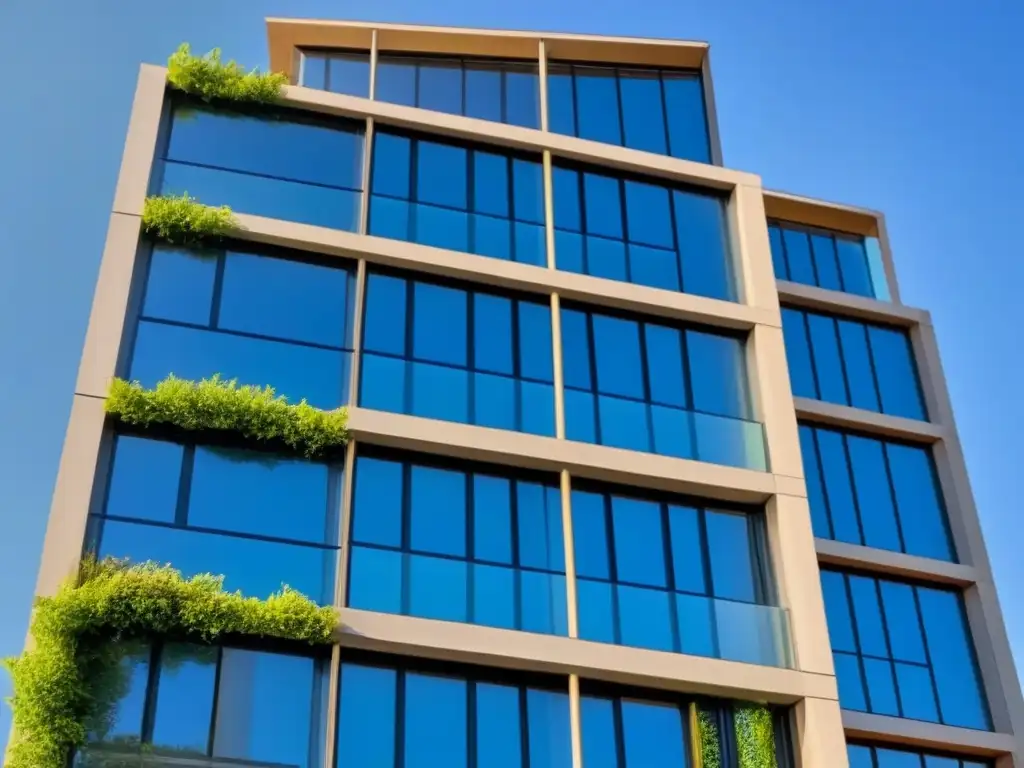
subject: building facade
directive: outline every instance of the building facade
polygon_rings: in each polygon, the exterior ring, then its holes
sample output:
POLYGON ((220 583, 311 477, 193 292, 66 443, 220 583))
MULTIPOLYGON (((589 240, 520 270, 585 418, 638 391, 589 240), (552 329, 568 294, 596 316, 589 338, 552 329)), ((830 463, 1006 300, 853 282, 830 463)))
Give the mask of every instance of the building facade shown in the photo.
POLYGON ((271 66, 292 80, 277 108, 213 107, 168 89, 163 67, 142 66, 49 523, 36 592, 51 595, 87 552, 171 563, 186 573, 224 573, 226 586, 262 598, 286 583, 342 613, 338 644, 322 655, 265 647, 140 646, 130 658, 130 683, 104 736, 197 755, 200 764, 372 767, 547 768, 1022 768, 1023 705, 928 314, 901 304, 881 214, 763 189, 758 176, 722 165, 707 44, 690 42, 268 19, 271 66), (103 402, 114 375, 151 385, 171 373, 192 380, 219 374, 328 409, 348 406, 352 439, 341 462, 299 461, 195 440, 120 432, 105 418, 103 402), (139 227, 146 195, 187 192, 210 205, 230 204, 243 228, 227 246, 202 253, 150 242, 139 227))

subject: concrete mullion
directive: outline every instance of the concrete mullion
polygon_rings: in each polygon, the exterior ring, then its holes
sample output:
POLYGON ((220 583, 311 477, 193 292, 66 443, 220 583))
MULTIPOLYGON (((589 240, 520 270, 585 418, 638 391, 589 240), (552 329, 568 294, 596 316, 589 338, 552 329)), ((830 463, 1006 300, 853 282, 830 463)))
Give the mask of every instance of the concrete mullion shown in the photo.
POLYGON ((572 768, 583 768, 582 745, 581 709, 580 696, 580 677, 575 674, 570 674, 568 678, 569 687, 570 729, 572 764, 572 768))
POLYGON ((357 232, 361 235, 367 235, 370 203, 370 179, 374 132, 374 121, 373 117, 367 117, 364 138, 363 159, 361 172, 362 178, 362 189, 359 222, 357 232))
POLYGON ((375 98, 375 93, 376 77, 378 58, 378 29, 373 29, 371 35, 370 66, 369 88, 368 95, 371 100, 375 98))
POLYGON ((539 88, 538 92, 540 101, 539 109, 540 119, 540 129, 545 132, 549 131, 549 118, 547 84, 547 77, 548 67, 546 45, 545 41, 541 39, 538 45, 538 68, 539 88))

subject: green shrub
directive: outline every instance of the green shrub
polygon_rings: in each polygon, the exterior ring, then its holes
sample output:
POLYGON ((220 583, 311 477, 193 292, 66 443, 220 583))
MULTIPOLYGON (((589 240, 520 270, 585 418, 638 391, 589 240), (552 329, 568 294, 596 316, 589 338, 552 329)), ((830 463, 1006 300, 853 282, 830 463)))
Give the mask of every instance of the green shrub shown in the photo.
POLYGON ((734 710, 734 718, 739 768, 777 768, 773 714, 769 708, 761 705, 747 704, 737 704, 734 710))
POLYGON ((130 640, 162 635, 185 636, 209 643, 230 635, 240 634, 326 645, 332 643, 339 616, 334 608, 322 607, 287 587, 263 601, 224 591, 222 578, 204 574, 187 580, 175 569, 150 563, 133 566, 118 560, 85 561, 78 580, 63 586, 56 595, 37 601, 31 626, 32 644, 21 656, 4 660, 13 682, 12 708, 16 733, 8 751, 6 768, 66 768, 70 751, 84 744, 91 728, 107 721, 125 682, 116 674, 124 654, 132 652, 130 640))
POLYGON ((717 717, 715 713, 699 707, 698 712, 699 747, 701 762, 699 768, 722 768, 721 750, 717 717))
POLYGON ((166 424, 190 431, 236 432, 251 440, 278 442, 309 458, 320 455, 328 448, 343 446, 348 440, 347 415, 344 409, 325 411, 313 407, 304 400, 297 404, 289 404, 285 398, 276 396, 272 387, 239 386, 236 380, 223 380, 218 376, 198 382, 186 381, 171 375, 151 390, 144 389, 139 383, 116 379, 111 382, 105 410, 123 423, 145 427, 155 424, 166 424))
POLYGON ((283 73, 261 73, 257 70, 247 72, 233 60, 223 64, 220 49, 214 49, 204 56, 191 55, 189 44, 184 43, 169 57, 167 79, 171 86, 209 101, 216 99, 260 103, 272 103, 278 100, 289 79, 283 73))
POLYGON ((187 192, 180 196, 150 196, 145 200, 142 219, 143 229, 146 233, 174 244, 185 245, 195 245, 205 240, 223 237, 239 228, 230 208, 226 206, 214 207, 205 205, 190 197, 187 192))

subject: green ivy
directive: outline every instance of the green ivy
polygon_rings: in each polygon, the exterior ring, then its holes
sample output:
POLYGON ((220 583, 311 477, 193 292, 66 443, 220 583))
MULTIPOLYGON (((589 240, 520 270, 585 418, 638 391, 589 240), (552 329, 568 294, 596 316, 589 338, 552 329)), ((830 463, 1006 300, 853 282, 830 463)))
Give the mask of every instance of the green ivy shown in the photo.
POLYGON ((198 244, 206 240, 222 238, 239 228, 230 208, 226 206, 215 207, 205 205, 190 197, 187 192, 180 196, 149 196, 144 203, 142 222, 144 232, 174 244, 189 246, 198 244))
POLYGON ((343 446, 348 441, 347 414, 344 409, 325 411, 313 407, 303 400, 297 404, 290 404, 270 387, 240 386, 236 380, 224 380, 217 376, 197 382, 183 380, 171 375, 149 391, 137 383, 114 378, 105 405, 107 412, 124 423, 144 427, 156 424, 165 424, 189 431, 234 432, 250 439, 280 444, 308 457, 318 456, 330 448, 343 446))
POLYGON ((288 80, 287 76, 281 73, 262 73, 257 70, 247 72, 234 61, 222 62, 220 49, 214 49, 204 56, 192 55, 188 43, 184 43, 169 57, 167 79, 169 84, 178 89, 197 96, 207 101, 216 99, 255 103, 273 103, 279 99, 288 80))
POLYGON ((738 758, 738 768, 777 768, 773 715, 770 709, 762 705, 746 704, 737 704, 734 710, 734 719, 738 758))
POLYGON ((327 645, 332 643, 339 616, 334 608, 322 607, 288 587, 264 600, 243 597, 240 593, 224 592, 222 576, 202 575, 187 579, 171 567, 149 563, 137 565, 110 559, 84 562, 78 579, 61 587, 56 595, 38 600, 31 625, 32 644, 21 656, 4 660, 13 682, 13 695, 10 700, 16 733, 8 750, 6 768, 65 768, 71 751, 83 745, 89 733, 102 729, 122 691, 124 680, 116 673, 124 654, 132 652, 130 640, 165 635, 191 637, 206 643, 237 634, 327 645))

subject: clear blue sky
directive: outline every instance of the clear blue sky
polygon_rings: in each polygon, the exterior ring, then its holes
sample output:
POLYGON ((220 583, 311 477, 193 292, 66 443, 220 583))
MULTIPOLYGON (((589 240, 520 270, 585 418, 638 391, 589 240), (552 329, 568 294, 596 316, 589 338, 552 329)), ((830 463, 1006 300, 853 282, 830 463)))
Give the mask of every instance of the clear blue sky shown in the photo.
MULTIPOLYGON (((618 0, 519 0, 515 2, 378 0, 366 5, 318 0, 177 0, 171 2, 8 0, 0 3, 0 72, 6 73, 0 127, 0 556, 0 655, 16 654, 22 645, 48 508, 118 168, 139 62, 161 63, 182 40, 203 51, 216 46, 247 65, 266 65, 265 15, 283 15, 687 38, 711 41, 716 94, 726 165, 762 175, 765 186, 886 211, 904 301, 931 309, 1012 641, 1018 659, 1024 659, 1024 530, 1016 511, 1024 410, 1016 405, 1022 373, 1019 328, 998 327, 1022 288, 1024 266, 1014 228, 1024 212, 1024 145, 1019 134, 1024 104, 1024 50, 1018 45, 1024 5, 1013 0, 825 3, 815 0, 618 0)), ((9 711, 0 706, 0 749, 8 735, 9 711)), ((0 694, 9 686, 0 672, 0 694)))

